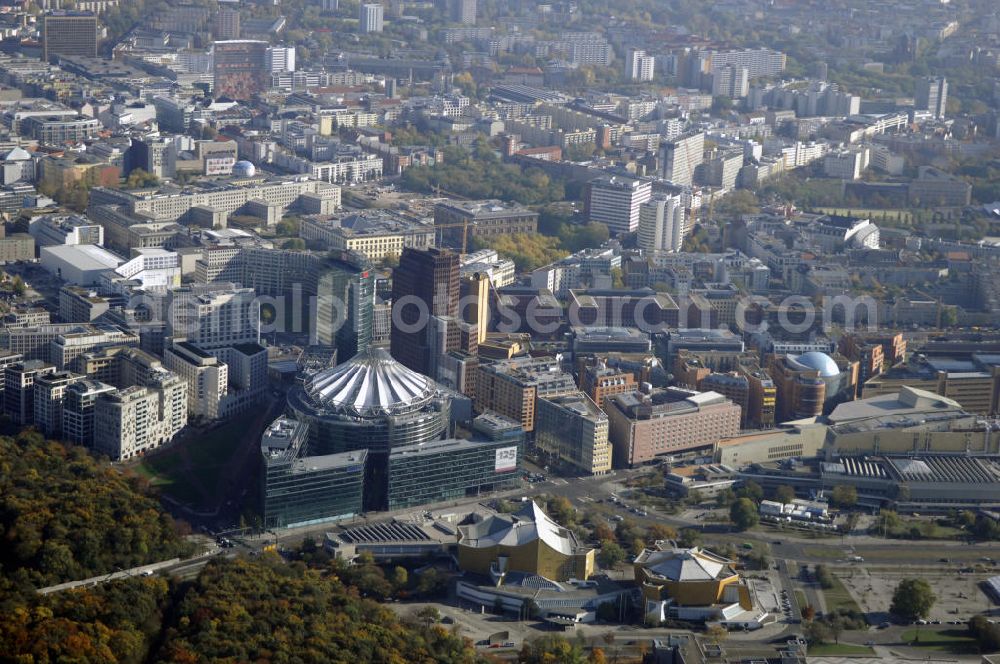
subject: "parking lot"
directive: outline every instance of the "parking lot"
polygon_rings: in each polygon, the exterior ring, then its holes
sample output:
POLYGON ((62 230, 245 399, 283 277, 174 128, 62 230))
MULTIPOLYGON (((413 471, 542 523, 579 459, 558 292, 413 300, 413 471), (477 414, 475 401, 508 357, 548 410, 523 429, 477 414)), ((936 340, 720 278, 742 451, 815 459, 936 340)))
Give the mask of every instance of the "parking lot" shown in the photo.
POLYGON ((998 609, 978 585, 994 573, 983 568, 965 567, 942 562, 940 566, 933 568, 898 568, 853 566, 835 569, 836 574, 864 612, 868 613, 870 622, 877 623, 887 619, 894 589, 903 578, 918 576, 928 581, 937 599, 930 613, 929 620, 935 624, 962 624, 974 615, 981 613, 1000 613, 998 609))

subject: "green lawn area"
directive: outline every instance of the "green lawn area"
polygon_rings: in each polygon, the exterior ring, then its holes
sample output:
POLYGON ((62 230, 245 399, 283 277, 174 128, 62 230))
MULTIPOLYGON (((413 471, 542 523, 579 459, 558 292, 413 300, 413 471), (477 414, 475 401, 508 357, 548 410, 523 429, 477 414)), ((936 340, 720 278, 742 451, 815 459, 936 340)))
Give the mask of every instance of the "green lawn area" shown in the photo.
POLYGON ((825 547, 811 547, 807 546, 804 550, 804 554, 809 557, 833 560, 841 559, 845 557, 845 555, 843 551, 837 548, 825 547))
POLYGON ((817 657, 827 656, 856 657, 876 657, 875 652, 871 647, 845 643, 825 643, 809 645, 807 655, 817 657))
POLYGON ((970 637, 964 628, 933 628, 929 626, 907 630, 900 635, 900 642, 916 647, 925 648, 929 650, 958 654, 965 653, 978 653, 977 643, 970 637))
POLYGON ((828 589, 823 590, 826 603, 827 611, 833 611, 838 609, 851 610, 861 613, 860 608, 838 577, 833 574, 833 587, 828 589))
POLYGON ((249 434, 247 420, 238 418, 200 436, 188 439, 175 446, 144 458, 134 469, 138 474, 147 478, 153 486, 177 501, 190 505, 200 505, 212 499, 222 472, 240 448, 241 441, 249 434), (185 453, 190 464, 183 463, 185 453), (209 494, 204 494, 200 487, 209 494))
POLYGON ((198 487, 190 481, 190 475, 184 471, 183 464, 179 449, 173 448, 151 456, 147 456, 137 465, 133 469, 136 473, 148 479, 151 485, 163 493, 180 502, 191 505, 195 505, 203 499, 202 494, 198 487))
POLYGON ((805 594, 804 591, 796 589, 795 591, 796 601, 798 606, 800 610, 805 608, 809 603, 805 594))

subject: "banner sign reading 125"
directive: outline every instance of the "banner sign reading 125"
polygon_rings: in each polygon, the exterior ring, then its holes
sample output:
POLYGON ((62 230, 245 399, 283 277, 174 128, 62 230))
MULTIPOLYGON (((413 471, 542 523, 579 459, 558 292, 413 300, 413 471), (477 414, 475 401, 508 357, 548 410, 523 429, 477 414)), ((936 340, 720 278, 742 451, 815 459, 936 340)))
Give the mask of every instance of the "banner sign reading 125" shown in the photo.
POLYGON ((500 448, 495 451, 495 472, 500 472, 516 470, 517 464, 517 446, 500 448))

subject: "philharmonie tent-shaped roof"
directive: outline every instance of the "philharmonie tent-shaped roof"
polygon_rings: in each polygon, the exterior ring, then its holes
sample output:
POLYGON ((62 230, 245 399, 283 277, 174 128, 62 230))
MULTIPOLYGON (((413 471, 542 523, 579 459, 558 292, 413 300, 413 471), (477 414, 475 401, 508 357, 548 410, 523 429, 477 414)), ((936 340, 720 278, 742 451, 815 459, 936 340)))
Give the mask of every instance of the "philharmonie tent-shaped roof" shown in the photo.
POLYGON ((593 573, 594 552, 579 543, 572 531, 557 524, 534 501, 526 501, 521 509, 511 514, 495 514, 472 524, 460 526, 459 565, 463 570, 493 576, 501 580, 508 571, 538 575, 553 581, 566 581, 571 578, 586 579, 593 573))

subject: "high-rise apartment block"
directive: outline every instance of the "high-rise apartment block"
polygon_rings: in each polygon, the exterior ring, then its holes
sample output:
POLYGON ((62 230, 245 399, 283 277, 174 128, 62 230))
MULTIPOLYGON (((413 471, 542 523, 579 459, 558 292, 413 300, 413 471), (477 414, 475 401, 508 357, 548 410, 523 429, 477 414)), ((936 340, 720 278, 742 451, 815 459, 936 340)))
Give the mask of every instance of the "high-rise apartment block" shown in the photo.
POLYGON ((689 186, 693 184, 695 171, 697 167, 703 163, 705 137, 704 133, 697 133, 686 136, 679 137, 671 141, 662 143, 660 151, 662 177, 676 185, 689 186))
POLYGON ((94 447, 95 413, 97 400, 103 395, 115 393, 118 389, 111 385, 95 380, 81 379, 66 386, 62 404, 62 433, 64 440, 71 443, 88 447, 94 447))
POLYGON ((4 386, 3 399, 4 413, 15 423, 19 425, 31 424, 34 417, 34 389, 35 381, 41 377, 55 373, 56 368, 52 365, 40 360, 28 360, 7 365, 4 370, 4 386))
POLYGON ((46 436, 52 438, 60 438, 63 432, 63 405, 68 387, 84 377, 68 371, 61 371, 37 376, 34 382, 34 424, 46 436))
POLYGON ((41 33, 44 60, 48 61, 59 55, 97 57, 97 15, 89 12, 55 11, 45 15, 42 19, 41 33))
POLYGON ((266 68, 269 73, 274 74, 279 74, 289 72, 294 72, 296 69, 296 51, 294 46, 275 46, 267 49, 266 54, 266 68))
POLYGON ((720 96, 735 99, 741 99, 747 96, 749 92, 749 70, 745 67, 734 64, 726 64, 713 69, 711 76, 712 81, 711 88, 713 96, 720 96))
POLYGON ((267 68, 267 53, 269 46, 268 42, 255 40, 227 40, 215 42, 213 46, 214 57, 213 64, 214 83, 213 88, 216 97, 224 97, 239 101, 249 100, 255 95, 265 92, 270 87, 270 72, 267 68))
POLYGON ((475 25, 477 12, 477 0, 449 0, 449 10, 451 22, 466 25, 475 25))
POLYGON ((384 9, 381 4, 373 3, 362 3, 359 9, 359 25, 361 33, 382 32, 384 23, 384 9))
POLYGON ((589 221, 602 223, 608 226, 609 231, 614 234, 622 234, 634 232, 638 227, 641 206, 648 201, 651 195, 652 185, 650 181, 611 176, 596 179, 588 184, 588 190, 585 200, 585 213, 589 221))
POLYGON ((946 114, 948 89, 947 80, 943 77, 928 77, 917 80, 914 98, 914 105, 917 110, 926 110, 931 112, 935 118, 944 118, 946 114))
POLYGON ((680 195, 657 194, 640 207, 638 231, 638 246, 645 251, 660 251, 677 252, 681 250, 683 241, 687 234, 686 213, 680 195))
POLYGON ((255 291, 251 288, 243 288, 229 284, 213 284, 187 286, 171 289, 163 300, 163 319, 166 324, 165 334, 170 337, 183 338, 206 349, 256 341, 259 314, 255 291))
POLYGON ((786 57, 784 53, 764 48, 757 49, 736 49, 724 51, 699 51, 690 56, 688 83, 695 85, 702 85, 706 76, 728 65, 747 69, 749 79, 774 76, 780 73, 785 69, 786 57))
POLYGON ((630 80, 643 82, 653 80, 655 73, 655 58, 647 53, 643 50, 634 49, 629 51, 626 63, 626 74, 630 80))
POLYGON ((220 6, 214 18, 213 31, 215 40, 221 41, 238 40, 241 34, 240 19, 240 12, 238 8, 233 8, 224 6, 220 6))
MULTIPOLYGON (((93 448, 114 460, 128 459, 144 453, 170 440, 186 426, 188 419, 188 383, 174 372, 167 370, 157 358, 137 349, 127 348, 115 354, 118 384, 126 387, 112 391, 98 390, 93 402, 93 448)), ((81 435, 88 435, 85 430, 81 435)))

